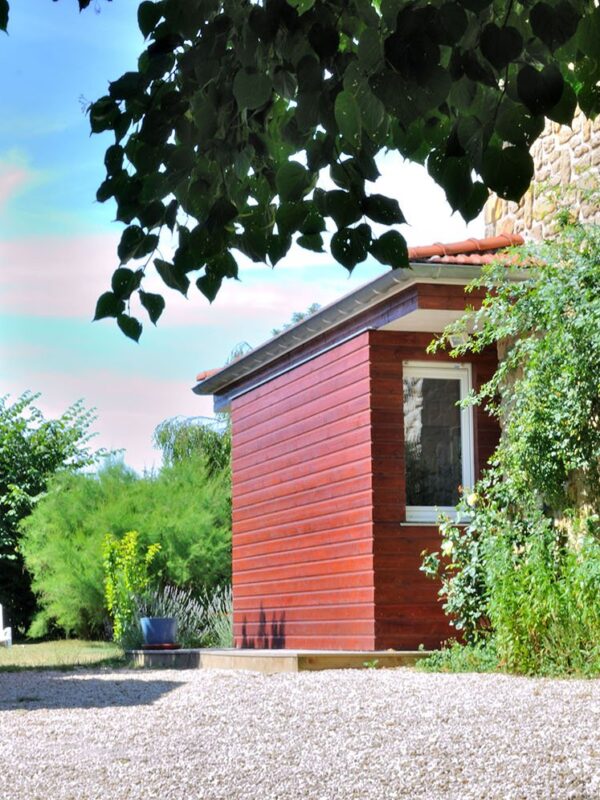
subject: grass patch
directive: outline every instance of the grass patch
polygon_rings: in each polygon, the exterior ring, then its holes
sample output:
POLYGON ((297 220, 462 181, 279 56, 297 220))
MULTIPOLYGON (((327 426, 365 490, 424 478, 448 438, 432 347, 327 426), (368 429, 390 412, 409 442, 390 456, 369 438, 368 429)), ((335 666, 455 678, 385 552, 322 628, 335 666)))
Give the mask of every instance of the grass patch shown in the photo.
POLYGON ((9 648, 0 647, 0 671, 13 671, 33 669, 72 669, 77 667, 124 666, 125 662, 125 655, 121 648, 112 643, 77 640, 62 640, 30 644, 15 644, 9 648))
POLYGON ((453 641, 439 651, 435 651, 429 656, 418 661, 416 667, 419 671, 434 672, 462 673, 469 672, 485 673, 502 671, 496 651, 492 641, 486 644, 470 645, 463 645, 453 641))

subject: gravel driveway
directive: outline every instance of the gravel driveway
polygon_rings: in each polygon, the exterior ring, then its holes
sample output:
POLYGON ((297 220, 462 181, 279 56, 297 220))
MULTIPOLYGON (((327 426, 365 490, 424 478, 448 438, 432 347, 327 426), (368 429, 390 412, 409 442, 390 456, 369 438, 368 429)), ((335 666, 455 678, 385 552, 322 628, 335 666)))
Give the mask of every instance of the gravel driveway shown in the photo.
POLYGON ((487 675, 433 675, 399 669, 267 675, 229 671, 130 671, 0 673, 0 797, 4 800, 150 800, 162 798, 221 800, 394 800, 447 799, 600 800, 600 682, 537 680, 487 675))

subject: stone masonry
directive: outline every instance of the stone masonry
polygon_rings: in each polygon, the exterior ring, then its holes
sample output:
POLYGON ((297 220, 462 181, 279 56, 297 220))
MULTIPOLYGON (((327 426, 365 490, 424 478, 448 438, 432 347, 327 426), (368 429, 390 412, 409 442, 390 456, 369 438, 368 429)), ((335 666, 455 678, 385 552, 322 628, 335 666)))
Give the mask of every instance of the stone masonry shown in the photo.
POLYGON ((551 237, 555 231, 556 215, 559 210, 567 211, 572 221, 600 223, 600 116, 593 121, 588 120, 579 112, 570 127, 547 121, 546 128, 531 150, 535 168, 534 179, 531 187, 519 203, 509 202, 492 195, 485 206, 485 236, 490 237, 505 233, 523 234, 525 238, 538 240, 551 237))

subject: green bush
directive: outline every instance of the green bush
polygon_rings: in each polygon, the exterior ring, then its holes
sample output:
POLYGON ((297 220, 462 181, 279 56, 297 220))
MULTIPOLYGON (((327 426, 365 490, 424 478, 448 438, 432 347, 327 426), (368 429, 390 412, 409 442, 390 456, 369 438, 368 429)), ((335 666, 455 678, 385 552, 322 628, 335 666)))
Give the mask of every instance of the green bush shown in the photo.
POLYGON ((110 534, 106 535, 103 542, 105 603, 112 620, 113 640, 125 647, 129 646, 129 631, 138 622, 136 597, 148 589, 151 579, 150 567, 160 549, 160 544, 155 543, 142 550, 139 541, 139 532, 130 530, 120 539, 110 534))
POLYGON ((485 404, 502 423, 502 438, 489 467, 469 498, 462 498, 458 513, 469 516, 465 528, 447 520, 441 525, 442 541, 440 552, 426 555, 422 568, 428 575, 441 577, 445 609, 469 646, 493 643, 500 664, 516 672, 554 674, 600 672, 600 381, 600 226, 575 226, 564 231, 558 240, 522 253, 530 275, 516 284, 505 265, 489 267, 478 284, 489 289, 484 305, 445 331, 440 344, 446 344, 452 334, 465 333, 465 342, 451 352, 457 357, 502 342, 507 351, 495 374, 469 402, 485 404))
POLYGON ((139 530, 141 546, 161 544, 154 566, 161 581, 202 591, 230 582, 231 573, 231 510, 229 473, 225 470, 209 475, 204 458, 197 456, 164 467, 159 474, 140 477, 120 463, 111 463, 96 474, 59 475, 50 485, 49 490, 23 525, 22 551, 28 568, 33 577, 33 588, 37 596, 39 609, 29 632, 31 636, 42 636, 56 628, 67 634, 87 637, 107 635, 107 615, 104 602, 102 560, 102 545, 107 532, 120 539, 129 530, 139 530))
POLYGON ((493 629, 496 648, 507 669, 532 674, 596 674, 600 672, 600 547, 597 524, 588 520, 588 526, 595 529, 593 535, 585 534, 576 549, 569 547, 554 526, 547 525, 520 545, 512 544, 507 536, 491 537, 486 543, 487 580, 489 588, 488 612, 493 629))

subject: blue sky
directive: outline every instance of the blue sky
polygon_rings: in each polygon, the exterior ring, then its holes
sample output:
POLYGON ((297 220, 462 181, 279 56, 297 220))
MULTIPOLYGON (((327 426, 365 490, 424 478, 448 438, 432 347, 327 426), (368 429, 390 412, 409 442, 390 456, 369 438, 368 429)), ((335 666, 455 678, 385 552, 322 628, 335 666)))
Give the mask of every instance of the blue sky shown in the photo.
MULTIPOLYGON (((316 302, 326 304, 383 271, 376 262, 364 262, 350 277, 327 256, 296 250, 274 270, 240 260, 241 282, 229 282, 211 307, 194 289, 187 301, 166 288, 167 310, 156 329, 147 323, 139 345, 127 340, 110 321, 91 323, 96 297, 107 289, 116 261, 116 247, 122 226, 114 221, 114 206, 95 202, 95 190, 104 177, 103 153, 112 140, 109 135, 90 137, 85 104, 106 93, 108 83, 134 67, 143 45, 136 23, 137 3, 130 0, 98 1, 80 15, 75 0, 12 0, 8 36, 0 36, 0 330, 0 396, 8 393, 14 398, 27 389, 43 393, 38 404, 48 416, 58 415, 79 397, 98 411, 96 444, 111 448, 125 448, 125 461, 139 470, 159 464, 159 455, 151 446, 152 429, 163 419, 177 415, 211 415, 211 399, 197 397, 190 392, 196 372, 221 365, 238 342, 261 343, 294 312, 316 302)), ((379 190, 395 194, 411 224, 401 228, 410 245, 484 235, 481 221, 467 227, 450 213, 441 193, 420 168, 403 165, 398 158, 386 158, 379 190)))

